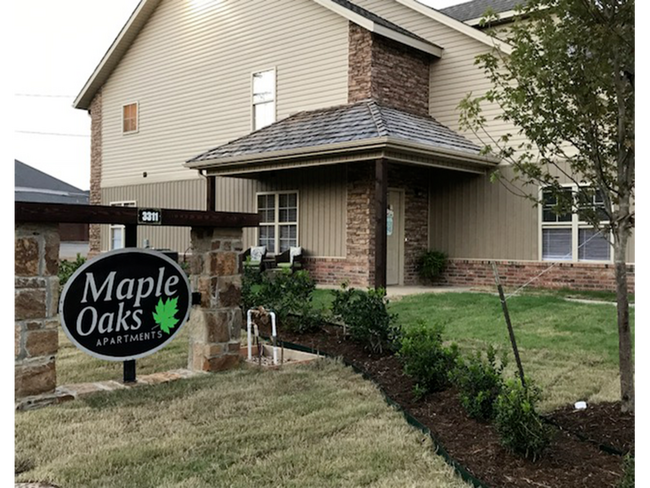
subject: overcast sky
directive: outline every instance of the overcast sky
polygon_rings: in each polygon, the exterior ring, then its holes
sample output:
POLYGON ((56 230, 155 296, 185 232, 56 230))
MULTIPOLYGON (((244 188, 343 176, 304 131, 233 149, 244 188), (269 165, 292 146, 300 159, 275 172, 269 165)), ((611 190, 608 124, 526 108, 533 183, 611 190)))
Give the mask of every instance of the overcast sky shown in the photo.
MULTIPOLYGON (((11 122, 13 133, 13 157, 27 164, 85 190, 89 189, 90 120, 86 111, 71 108, 73 101, 138 3, 138 0, 17 0, 13 2, 14 14, 13 28, 16 33, 11 40, 15 67, 12 72, 14 115, 11 122)), ((430 0, 423 2, 439 8, 463 2, 461 0, 430 0)))

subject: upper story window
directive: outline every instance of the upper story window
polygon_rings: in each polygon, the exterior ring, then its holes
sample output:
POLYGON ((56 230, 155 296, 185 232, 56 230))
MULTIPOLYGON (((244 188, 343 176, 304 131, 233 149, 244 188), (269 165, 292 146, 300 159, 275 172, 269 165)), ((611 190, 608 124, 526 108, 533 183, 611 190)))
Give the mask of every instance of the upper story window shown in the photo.
POLYGON ((258 231, 258 245, 266 247, 269 253, 274 254, 282 253, 291 247, 298 247, 298 192, 287 192, 267 193, 257 194, 257 207, 260 218, 260 225, 258 231))
MULTIPOLYGON (((541 260, 560 261, 598 261, 611 262, 610 233, 603 228, 595 229, 589 224, 581 213, 572 211, 576 197, 575 186, 567 186, 560 197, 550 191, 542 190, 541 227, 541 260)), ((579 202, 578 209, 582 208, 596 211, 600 216, 601 224, 607 224, 607 218, 604 212, 605 205, 601 193, 596 191, 588 202, 579 202)))
POLYGON ((138 132, 138 102, 127 104, 122 106, 122 131, 124 134, 129 133, 138 132))
POLYGON ((275 69, 254 73, 253 77, 252 87, 253 91, 253 130, 257 130, 262 128, 275 122, 276 118, 275 90, 276 80, 275 69))

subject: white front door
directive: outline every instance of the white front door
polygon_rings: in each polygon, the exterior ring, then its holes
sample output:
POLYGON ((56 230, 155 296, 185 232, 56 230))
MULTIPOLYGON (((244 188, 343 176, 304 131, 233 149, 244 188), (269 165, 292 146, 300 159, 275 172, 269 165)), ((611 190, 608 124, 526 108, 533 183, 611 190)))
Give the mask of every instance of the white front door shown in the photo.
POLYGON ((403 214, 402 215, 404 194, 401 190, 388 190, 387 225, 387 285, 398 285, 403 284, 404 241, 403 214))

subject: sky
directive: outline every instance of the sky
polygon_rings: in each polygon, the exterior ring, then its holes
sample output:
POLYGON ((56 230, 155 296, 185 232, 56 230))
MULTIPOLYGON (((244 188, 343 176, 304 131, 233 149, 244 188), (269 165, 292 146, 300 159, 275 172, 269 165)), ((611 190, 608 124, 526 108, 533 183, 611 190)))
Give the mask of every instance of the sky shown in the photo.
MULTIPOLYGON (((72 108, 73 101, 137 5, 139 0, 21 0, 13 2, 14 14, 12 24, 17 42, 10 41, 14 57, 14 68, 11 72, 13 114, 11 121, 13 157, 27 164, 84 190, 89 189, 90 169, 90 118, 86 111, 72 108)), ((428 0, 424 2, 438 8, 463 2, 462 0, 428 0)))

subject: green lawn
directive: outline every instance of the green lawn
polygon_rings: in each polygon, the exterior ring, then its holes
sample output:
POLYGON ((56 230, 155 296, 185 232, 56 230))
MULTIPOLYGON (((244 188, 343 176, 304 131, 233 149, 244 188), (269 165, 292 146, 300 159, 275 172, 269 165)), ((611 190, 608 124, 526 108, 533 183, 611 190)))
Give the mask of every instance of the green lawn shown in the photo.
MULTIPOLYGON (((575 303, 552 296, 522 296, 509 298, 508 305, 525 373, 541 386, 544 393, 542 408, 547 410, 580 400, 595 401, 613 401, 619 398, 618 371, 618 338, 615 306, 609 305, 575 303)), ((447 293, 416 295, 403 298, 390 304, 390 310, 398 314, 398 320, 405 328, 421 319, 430 324, 441 321, 445 326, 445 339, 458 343, 463 351, 485 350, 490 343, 508 351, 511 362, 509 369, 514 372, 515 366, 500 302, 497 296, 483 293, 447 293)), ((630 319, 634 321, 634 310, 630 319)))
POLYGON ((429 438, 408 425, 401 415, 387 405, 374 385, 338 362, 324 359, 310 365, 267 371, 243 369, 164 384, 97 394, 57 406, 15 414, 16 464, 26 471, 17 476, 17 481, 43 481, 66 487, 241 487, 362 487, 467 487, 434 452, 429 438))
MULTIPOLYGON (((121 381, 123 377, 123 362, 112 362, 96 359, 81 351, 69 341, 63 331, 59 328, 59 349, 56 360, 57 384, 62 385, 95 381, 117 380, 121 381)), ((187 367, 189 333, 188 328, 184 327, 175 339, 162 349, 153 355, 137 360, 137 375, 143 375, 187 367)))

